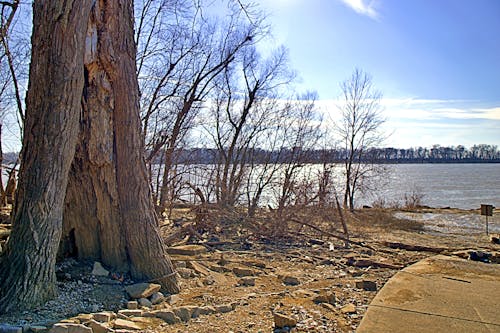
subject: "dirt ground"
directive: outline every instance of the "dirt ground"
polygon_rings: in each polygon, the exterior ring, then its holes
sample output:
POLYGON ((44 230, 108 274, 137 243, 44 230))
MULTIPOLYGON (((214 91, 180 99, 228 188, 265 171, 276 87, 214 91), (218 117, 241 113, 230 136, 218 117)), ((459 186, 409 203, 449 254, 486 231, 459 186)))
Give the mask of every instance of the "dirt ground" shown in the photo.
MULTIPOLYGON (((243 234, 228 236, 222 232, 216 240, 211 239, 196 249, 202 249, 186 255, 172 254, 171 257, 181 276, 181 293, 154 309, 190 306, 199 307, 230 305, 229 309, 195 317, 186 322, 168 324, 162 321, 153 321, 141 331, 149 332, 355 332, 370 302, 386 281, 400 269, 427 257, 439 253, 466 256, 469 250, 496 253, 500 252, 500 245, 492 243, 489 237, 482 233, 463 233, 443 234, 427 232, 422 222, 394 219, 392 211, 365 209, 349 217, 349 225, 352 243, 350 248, 346 248, 343 241, 318 232, 307 232, 303 227, 298 230, 301 236, 273 242, 268 239, 243 234), (281 314, 297 322, 292 327, 278 328, 274 321, 275 314, 281 314)), ((78 264, 60 268, 61 287, 75 282, 75 289, 88 289, 94 303, 81 309, 91 312, 110 310, 114 311, 125 303, 126 297, 119 284, 89 278, 90 262, 89 267, 86 271, 78 264)), ((14 324, 34 322, 38 319, 37 314, 59 320, 64 316, 71 316, 67 309, 51 316, 44 312, 58 307, 54 305, 48 309, 0 317, 0 321, 14 324)), ((445 211, 449 213, 477 214, 476 211, 445 211)), ((173 231, 165 227, 164 231, 167 235, 173 231)))

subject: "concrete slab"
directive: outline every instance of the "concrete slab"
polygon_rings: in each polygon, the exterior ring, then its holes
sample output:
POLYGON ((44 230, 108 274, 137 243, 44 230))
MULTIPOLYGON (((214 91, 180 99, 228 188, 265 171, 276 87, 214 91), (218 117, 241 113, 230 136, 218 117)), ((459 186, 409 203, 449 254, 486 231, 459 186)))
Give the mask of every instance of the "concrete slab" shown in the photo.
POLYGON ((418 262, 406 268, 399 272, 389 280, 372 301, 357 331, 358 333, 375 332, 395 333, 400 332, 410 333, 415 332, 425 333, 448 332, 462 333, 477 332, 500 332, 500 265, 475 262, 457 258, 438 255, 418 262))

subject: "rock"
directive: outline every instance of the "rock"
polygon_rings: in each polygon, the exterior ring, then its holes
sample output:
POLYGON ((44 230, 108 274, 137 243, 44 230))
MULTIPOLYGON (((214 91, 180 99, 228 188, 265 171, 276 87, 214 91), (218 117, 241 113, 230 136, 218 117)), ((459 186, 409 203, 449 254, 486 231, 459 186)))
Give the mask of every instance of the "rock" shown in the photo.
POLYGON ((316 294, 314 292, 309 290, 304 289, 300 289, 295 291, 290 294, 294 297, 301 298, 307 298, 312 297, 316 294))
POLYGON ((159 304, 165 301, 166 298, 165 297, 162 292, 157 292, 153 294, 152 294, 150 298, 151 303, 154 305, 159 304))
POLYGON ((335 304, 336 300, 336 295, 333 293, 323 293, 313 298, 313 301, 316 303, 322 303, 335 304))
POLYGON ((119 314, 123 315, 127 317, 140 316, 142 316, 143 311, 139 309, 130 310, 126 309, 128 310, 119 310, 118 313, 119 314))
MULTIPOLYGON (((500 244, 500 235, 495 235, 497 236, 491 235, 490 237, 490 241, 495 244, 500 244)), ((0 251, 1 253, 1 249, 0 251)))
POLYGON ((178 307, 180 308, 176 308, 172 309, 172 310, 176 316, 180 318, 183 322, 187 322, 190 320, 191 316, 191 309, 187 307, 178 307))
POLYGON ((336 309, 334 305, 327 303, 321 303, 321 306, 324 308, 329 310, 333 312, 336 312, 336 309))
POLYGON ((141 330, 141 327, 132 321, 121 319, 116 319, 113 325, 115 329, 137 330, 141 330))
POLYGON ((94 313, 93 316, 93 320, 94 320, 101 323, 106 323, 110 322, 113 318, 114 313, 108 312, 101 312, 99 313, 94 313))
POLYGON ((140 298, 138 301, 140 306, 144 307, 151 308, 153 304, 152 303, 149 299, 145 298, 140 298))
POLYGON ((15 326, 4 324, 0 324, 0 333, 23 333, 23 328, 19 326, 15 326))
POLYGON ((43 333, 48 331, 48 328, 46 326, 42 326, 36 325, 34 326, 30 326, 28 331, 34 333, 43 333))
POLYGON ((233 268, 233 272, 236 276, 240 277, 251 276, 255 275, 254 272, 254 270, 248 268, 240 267, 235 267, 233 268))
POLYGON ((215 308, 218 313, 224 313, 231 312, 233 309, 232 305, 228 304, 222 304, 220 305, 216 305, 215 308))
POLYGON ((176 262, 174 266, 176 267, 174 268, 186 268, 187 266, 185 261, 180 261, 176 262))
POLYGON ((367 280, 363 280, 361 281, 356 281, 356 288, 365 290, 366 291, 377 291, 377 285, 375 281, 367 280))
POLYGON ((200 307, 200 315, 208 315, 216 313, 218 311, 212 306, 203 306, 205 307, 200 307))
POLYGON ((484 262, 489 262, 490 260, 491 254, 487 252, 479 251, 470 251, 469 254, 469 260, 484 262))
POLYGON ((199 245, 181 245, 183 246, 178 246, 167 248, 167 253, 173 255, 195 256, 199 254, 206 253, 207 249, 203 246, 199 245))
POLYGON ((114 331, 111 328, 100 322, 94 321, 96 320, 92 320, 87 323, 87 324, 92 330, 93 333, 105 333, 114 331))
POLYGON ((131 301, 127 302, 127 306, 126 304, 127 309, 132 310, 138 309, 138 302, 136 301, 131 301))
POLYGON ((208 286, 209 285, 213 285, 215 282, 215 278, 212 276, 210 275, 206 277, 203 280, 203 284, 208 286))
POLYGON ((206 276, 210 275, 210 271, 204 266, 196 262, 190 261, 189 260, 186 264, 188 268, 190 268, 195 272, 201 275, 206 276))
POLYGON ((184 306, 190 311, 191 315, 191 318, 198 318, 200 316, 201 312, 201 308, 197 306, 191 305, 189 306, 184 306))
POLYGON ((223 266, 217 265, 213 264, 215 265, 210 265, 209 268, 210 270, 215 272, 222 273, 231 272, 231 269, 223 266))
POLYGON ((179 295, 175 294, 174 295, 170 295, 166 297, 166 301, 171 305, 173 305, 181 301, 182 299, 179 295))
MULTIPOLYGON (((53 325, 49 331, 49 333, 68 333, 68 329, 67 324, 61 323, 57 323, 53 325)), ((22 328, 20 332, 22 333, 22 328)))
POLYGON ((137 283, 139 284, 130 285, 126 287, 125 288, 130 297, 134 299, 144 298, 148 298, 150 296, 154 293, 159 291, 161 289, 161 285, 157 284, 143 283, 137 283))
POLYGON ((179 268, 178 267, 177 272, 182 278, 187 279, 192 277, 193 275, 193 271, 191 269, 187 268, 179 268))
POLYGON ((274 318, 274 322, 275 328, 295 327, 297 324, 297 320, 289 316, 287 316, 283 314, 277 313, 273 313, 274 318))
POLYGON ((84 324, 90 320, 94 319, 92 314, 80 314, 74 318, 79 321, 80 324, 84 324))
POLYGON ((341 308, 341 312, 345 314, 356 313, 356 306, 354 304, 350 303, 341 308))
POLYGON ((258 260, 248 260, 243 262, 243 264, 247 266, 251 266, 261 268, 263 269, 266 268, 266 264, 262 261, 258 260))
POLYGON ((159 311, 157 312, 156 313, 156 317, 161 319, 165 321, 166 323, 171 324, 175 324, 180 322, 181 321, 179 317, 177 317, 173 311, 159 311))
POLYGON ((96 261, 95 263, 94 261, 93 269, 91 274, 95 276, 107 276, 109 275, 109 271, 104 268, 101 263, 96 261))
POLYGON ((280 276, 280 278, 285 285, 292 285, 290 286, 298 285, 300 284, 300 280, 296 277, 288 275, 283 275, 285 276, 280 276))
POLYGON ((255 277, 243 277, 238 281, 238 285, 241 286, 255 286, 255 277))
POLYGON ((66 324, 68 329, 67 333, 92 333, 92 329, 91 328, 81 324, 66 324))

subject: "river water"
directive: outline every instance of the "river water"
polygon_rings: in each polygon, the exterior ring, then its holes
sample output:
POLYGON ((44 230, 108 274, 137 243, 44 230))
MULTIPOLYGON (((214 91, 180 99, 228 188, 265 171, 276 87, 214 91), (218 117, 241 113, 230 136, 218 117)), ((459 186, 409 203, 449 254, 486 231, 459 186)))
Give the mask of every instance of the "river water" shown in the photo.
POLYGON ((500 208, 500 164, 398 164, 389 165, 387 175, 372 193, 359 197, 359 204, 369 204, 381 196, 387 202, 401 201, 405 194, 414 192, 422 195, 422 204, 433 207, 449 207, 465 209, 474 209, 479 208, 481 204, 490 204, 500 208))

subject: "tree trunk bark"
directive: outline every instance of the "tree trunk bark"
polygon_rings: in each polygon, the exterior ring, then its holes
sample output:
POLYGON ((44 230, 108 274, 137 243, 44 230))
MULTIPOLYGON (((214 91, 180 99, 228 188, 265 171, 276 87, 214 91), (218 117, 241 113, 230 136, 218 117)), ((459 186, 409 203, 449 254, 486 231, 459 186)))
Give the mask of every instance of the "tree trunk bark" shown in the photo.
POLYGON ((44 1, 33 2, 33 23, 32 54, 28 92, 26 102, 27 109, 19 183, 13 217, 13 229, 6 250, 1 258, 0 287, 0 312, 34 307, 56 296, 55 273, 55 261, 62 228, 63 206, 68 174, 74 154, 78 133, 78 125, 81 107, 81 97, 84 84, 83 64, 83 52, 87 19, 91 5, 91 0, 58 0, 44 1))
POLYGON ((135 45, 133 38, 133 16, 131 0, 110 1, 99 0, 93 7, 88 26, 85 56, 85 76, 86 82, 83 98, 83 118, 79 143, 69 179, 64 220, 64 239, 62 250, 73 248, 65 245, 74 240, 77 254, 81 258, 99 259, 116 271, 129 271, 134 280, 159 282, 169 293, 177 293, 179 289, 175 273, 159 233, 158 222, 151 196, 143 153, 144 148, 141 133, 139 110, 139 90, 136 76, 135 45))

